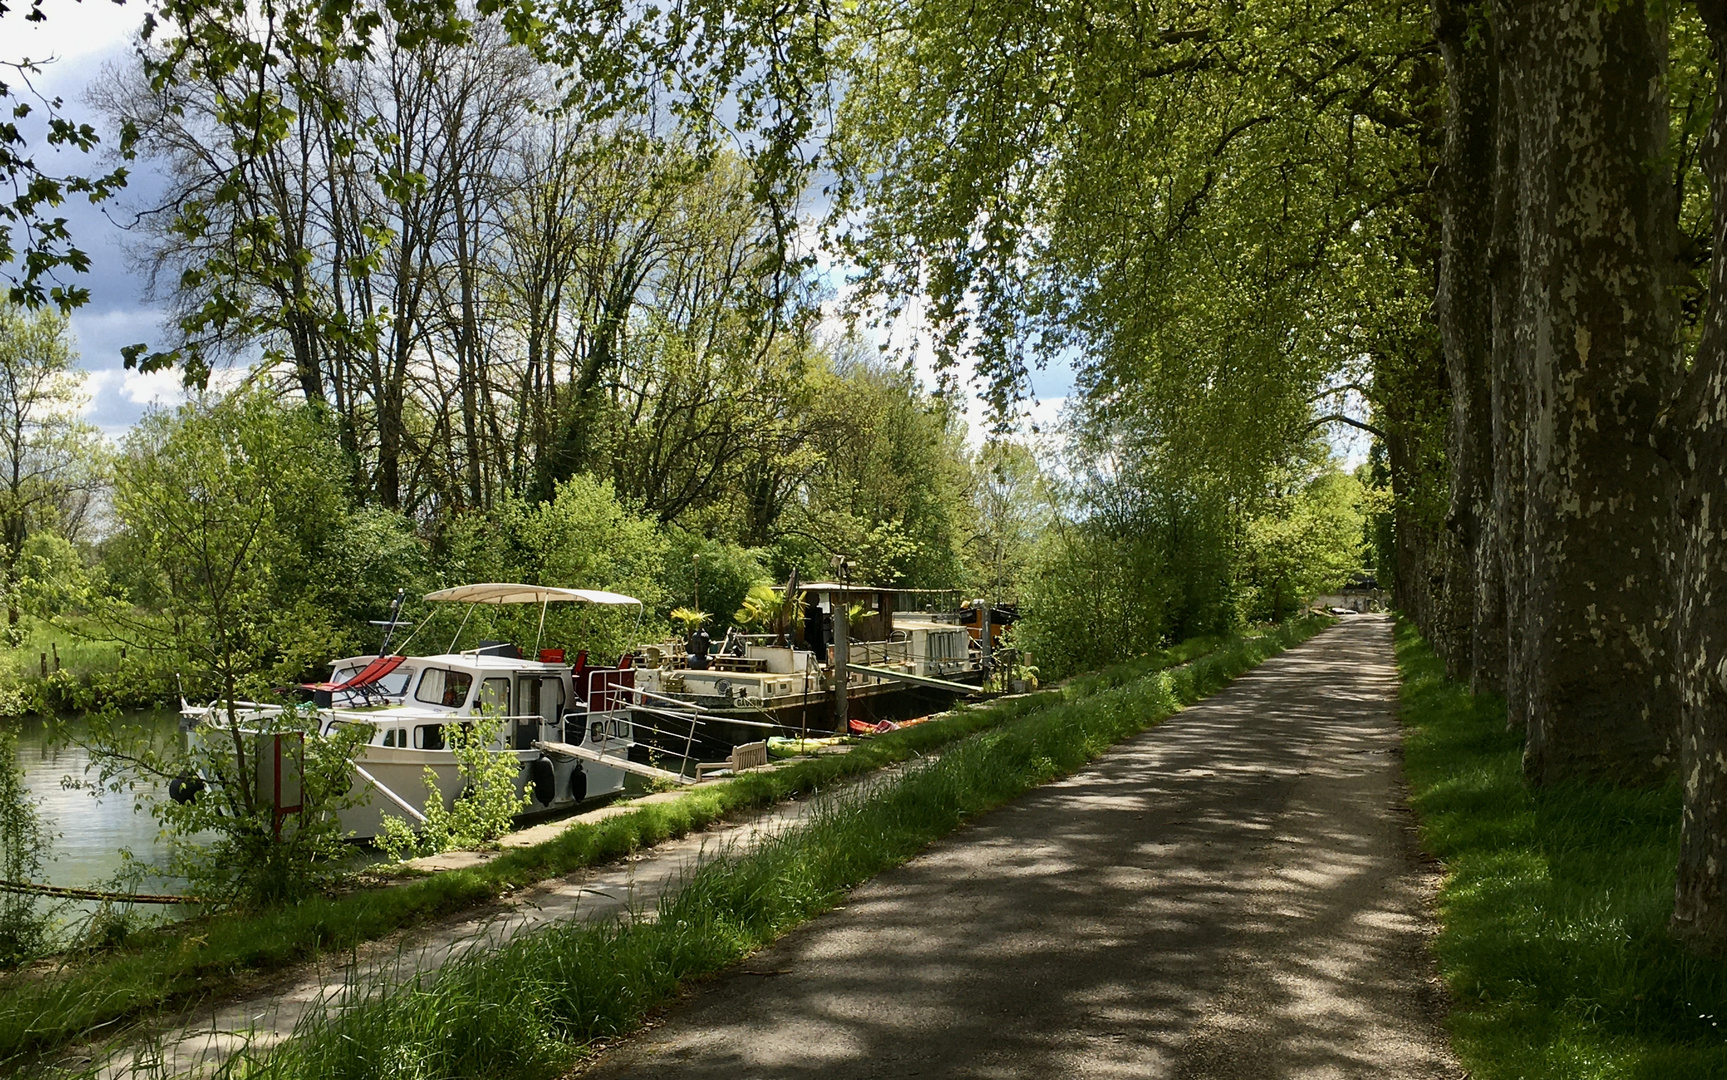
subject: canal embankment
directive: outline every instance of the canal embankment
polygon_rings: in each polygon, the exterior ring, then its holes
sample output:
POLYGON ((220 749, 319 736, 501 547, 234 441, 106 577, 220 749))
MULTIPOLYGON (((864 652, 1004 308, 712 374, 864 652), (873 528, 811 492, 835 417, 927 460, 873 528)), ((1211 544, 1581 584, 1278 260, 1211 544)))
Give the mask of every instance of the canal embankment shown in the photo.
POLYGON ((1053 706, 1086 699, 1203 654, 1217 655, 1267 638, 1226 642, 1198 640, 1036 693, 961 709, 941 719, 874 739, 848 753, 804 760, 782 769, 749 773, 589 822, 575 822, 546 842, 504 852, 484 863, 400 880, 356 881, 347 893, 320 896, 274 911, 199 916, 180 925, 136 935, 121 946, 0 977, 0 1062, 50 1052, 95 1030, 109 1031, 143 1014, 239 994, 295 965, 475 911, 541 881, 630 855, 729 818, 833 786, 1053 706))
MULTIPOLYGON (((810 819, 786 831, 787 819, 752 828, 750 836, 715 834, 705 849, 715 857, 683 862, 654 885, 640 864, 630 872, 629 902, 616 906, 620 885, 588 889, 577 877, 550 888, 574 894, 578 913, 582 894, 610 893, 614 907, 589 901, 597 920, 578 914, 508 934, 502 952, 522 949, 588 957, 580 962, 598 984, 583 990, 625 1004, 603 1006, 604 1015, 635 1017, 690 978, 698 978, 820 910, 852 884, 913 855, 930 839, 962 824, 969 816, 1082 764, 1128 732, 1157 721, 1320 627, 1317 621, 1225 645, 1189 665, 1160 672, 1147 663, 1136 673, 1116 671, 1037 697, 997 703, 993 718, 957 715, 971 730, 943 739, 939 722, 906 730, 906 736, 929 728, 926 747, 947 746, 937 762, 920 762, 850 798, 821 799, 810 819), (719 910, 707 910, 699 897, 724 895, 719 910), (624 910, 657 914, 658 918, 618 920, 624 910), (671 938, 654 938, 646 928, 664 924, 671 938), (558 937, 592 933, 578 945, 558 937), (734 875, 716 887, 713 874, 734 875), (781 861, 764 871, 761 859, 781 861), (755 883, 739 892, 743 877, 755 883)), ((247 1019, 244 1032, 201 1014, 176 1031, 157 1031, 144 1056, 153 1061, 205 1064, 243 1044, 251 1056, 282 1034, 282 1026, 253 1022, 285 1000, 317 1004, 294 1019, 300 1031, 317 1030, 333 1016, 359 1015, 354 995, 413 985, 421 996, 446 983, 439 969, 472 973, 471 966, 498 952, 498 938, 476 933, 471 920, 465 926, 421 926, 382 959, 395 978, 363 964, 332 988, 328 976, 274 983, 251 1003, 237 1001, 231 1017, 247 1019), (401 968, 402 956, 433 958, 432 966, 401 968), (212 1031, 233 1043, 212 1043, 212 1031)), ((543 887, 505 900, 487 925, 500 926, 504 914, 552 903, 543 887)), ((830 769, 863 755, 847 754, 802 764, 830 769)), ((737 779, 759 783, 796 775, 791 770, 737 779)), ((512 857, 506 854, 480 869, 495 868, 512 857)))

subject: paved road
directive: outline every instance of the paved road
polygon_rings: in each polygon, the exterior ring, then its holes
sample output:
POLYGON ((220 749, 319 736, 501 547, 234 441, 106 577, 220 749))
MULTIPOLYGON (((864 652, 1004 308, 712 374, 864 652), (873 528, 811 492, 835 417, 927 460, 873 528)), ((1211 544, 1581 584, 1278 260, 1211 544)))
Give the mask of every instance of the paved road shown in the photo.
POLYGON ((854 892, 846 904, 791 934, 669 1012, 654 1029, 603 1054, 584 1079, 655 1076, 656 1080, 935 1077, 991 1078, 1449 1078, 1462 1076, 1440 1027, 1443 999, 1425 945, 1432 874, 1417 858, 1400 788, 1390 625, 1383 617, 1348 619, 1069 777, 998 810, 854 892))

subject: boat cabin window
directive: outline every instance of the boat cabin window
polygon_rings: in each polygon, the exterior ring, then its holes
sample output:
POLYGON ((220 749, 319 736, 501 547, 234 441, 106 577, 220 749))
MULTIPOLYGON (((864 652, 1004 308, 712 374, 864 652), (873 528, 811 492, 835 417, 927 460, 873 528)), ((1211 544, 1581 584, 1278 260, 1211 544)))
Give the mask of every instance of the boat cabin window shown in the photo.
POLYGON ((631 739, 632 733, 630 721, 616 718, 607 720, 596 720, 590 723, 590 739, 594 742, 600 742, 610 739, 631 739))
POLYGON ((427 668, 421 677, 415 695, 417 700, 430 704, 457 707, 465 703, 473 678, 470 673, 437 668, 427 668))
POLYGON ((426 750, 440 750, 444 748, 443 725, 437 724, 419 725, 414 728, 414 748, 426 750))
POLYGON ((334 736, 341 729, 356 729, 363 733, 365 743, 370 743, 376 732, 375 726, 366 722, 337 719, 332 719, 327 724, 324 732, 326 736, 334 736))
POLYGON ((385 747, 392 747, 407 748, 408 744, 407 730, 403 728, 390 728, 385 730, 381 745, 385 747))
POLYGON ((512 714, 510 695, 510 683, 508 678, 491 677, 483 680, 476 702, 477 708, 489 714, 504 716, 512 714))

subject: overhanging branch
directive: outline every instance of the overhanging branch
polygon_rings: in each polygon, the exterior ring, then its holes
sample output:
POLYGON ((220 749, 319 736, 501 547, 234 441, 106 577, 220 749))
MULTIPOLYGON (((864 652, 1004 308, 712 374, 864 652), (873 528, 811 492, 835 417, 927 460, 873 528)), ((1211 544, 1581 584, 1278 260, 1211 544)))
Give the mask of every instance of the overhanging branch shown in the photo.
POLYGON ((1309 422, 1305 430, 1310 432, 1328 423, 1342 423, 1371 434, 1382 439, 1386 438, 1384 431, 1370 423, 1353 418, 1346 415, 1333 413, 1318 417, 1309 422))

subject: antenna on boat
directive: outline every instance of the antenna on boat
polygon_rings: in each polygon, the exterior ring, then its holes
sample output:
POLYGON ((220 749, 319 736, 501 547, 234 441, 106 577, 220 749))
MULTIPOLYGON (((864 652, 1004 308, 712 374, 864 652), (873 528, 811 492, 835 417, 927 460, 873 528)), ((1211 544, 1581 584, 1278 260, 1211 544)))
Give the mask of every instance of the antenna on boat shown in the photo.
POLYGON ((386 627, 378 655, 382 657, 390 654, 390 648, 391 640, 395 631, 400 624, 399 616, 405 597, 405 589, 399 588, 390 608, 389 620, 373 620, 372 624, 386 627))

